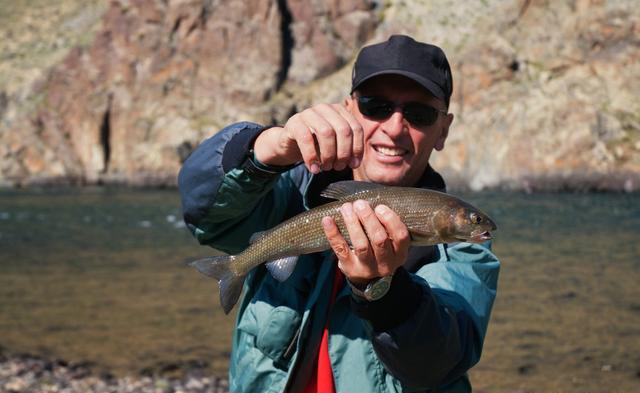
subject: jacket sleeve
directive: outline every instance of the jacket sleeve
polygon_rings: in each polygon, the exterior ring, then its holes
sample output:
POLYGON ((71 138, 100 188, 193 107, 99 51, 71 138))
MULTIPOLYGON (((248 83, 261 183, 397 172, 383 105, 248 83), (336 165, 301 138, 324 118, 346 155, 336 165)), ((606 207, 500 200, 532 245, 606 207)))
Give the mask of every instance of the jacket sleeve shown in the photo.
POLYGON ((489 243, 482 245, 466 243, 458 243, 451 245, 439 245, 440 260, 425 265, 413 275, 400 267, 395 274, 389 292, 381 299, 370 303, 352 296, 352 307, 359 316, 366 320, 371 330, 373 346, 380 360, 388 371, 410 389, 431 389, 451 382, 464 374, 479 360, 492 306, 496 295, 499 262, 489 248, 489 243))
POLYGON ((296 187, 292 187, 294 180, 288 172, 292 167, 273 167, 256 163, 252 158, 251 146, 264 127, 254 123, 243 122, 230 125, 200 144, 184 163, 178 177, 178 185, 181 196, 184 219, 187 226, 201 244, 206 244, 228 253, 236 253, 245 248, 251 235, 256 232, 268 229, 285 219, 301 198, 296 187))

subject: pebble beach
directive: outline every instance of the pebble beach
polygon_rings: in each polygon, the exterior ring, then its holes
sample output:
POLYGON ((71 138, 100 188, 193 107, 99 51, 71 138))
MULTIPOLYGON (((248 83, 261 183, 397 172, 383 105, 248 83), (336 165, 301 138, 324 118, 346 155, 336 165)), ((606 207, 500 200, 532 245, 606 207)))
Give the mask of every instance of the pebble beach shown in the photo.
POLYGON ((80 392, 105 393, 228 393, 228 380, 211 376, 206 376, 197 371, 187 372, 183 378, 170 378, 162 376, 138 376, 116 377, 109 374, 96 374, 89 366, 81 364, 71 364, 61 360, 46 360, 28 356, 19 356, 0 359, 0 393, 76 393, 80 392))

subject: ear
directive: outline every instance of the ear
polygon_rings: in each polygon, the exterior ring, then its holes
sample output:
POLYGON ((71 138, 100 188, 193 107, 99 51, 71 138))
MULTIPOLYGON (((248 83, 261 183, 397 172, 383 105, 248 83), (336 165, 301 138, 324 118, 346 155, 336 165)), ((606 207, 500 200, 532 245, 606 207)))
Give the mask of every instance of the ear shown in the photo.
POLYGON ((443 150, 445 143, 446 139, 448 136, 449 128, 455 116, 451 113, 447 114, 443 120, 441 132, 434 146, 435 150, 439 151, 443 150))

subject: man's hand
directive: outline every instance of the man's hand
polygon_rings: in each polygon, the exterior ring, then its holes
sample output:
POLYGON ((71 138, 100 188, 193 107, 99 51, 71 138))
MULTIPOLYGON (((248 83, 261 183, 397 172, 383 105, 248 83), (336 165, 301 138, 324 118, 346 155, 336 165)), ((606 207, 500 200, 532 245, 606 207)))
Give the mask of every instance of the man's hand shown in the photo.
POLYGON ((324 231, 327 238, 338 259, 338 265, 350 282, 357 285, 363 285, 376 278, 393 274, 397 268, 404 264, 407 257, 410 240, 408 229, 397 214, 385 205, 379 205, 373 210, 367 201, 359 200, 352 203, 342 204, 341 211, 352 246, 351 248, 340 232, 334 220, 330 217, 324 217, 322 221, 324 231))
POLYGON ((352 168, 358 167, 362 159, 363 149, 363 132, 362 127, 351 113, 342 104, 320 104, 293 115, 286 123, 284 127, 274 127, 266 130, 259 135, 254 144, 254 152, 257 160, 268 165, 284 166, 303 161, 309 170, 315 174, 333 169, 342 170, 348 165, 352 168))

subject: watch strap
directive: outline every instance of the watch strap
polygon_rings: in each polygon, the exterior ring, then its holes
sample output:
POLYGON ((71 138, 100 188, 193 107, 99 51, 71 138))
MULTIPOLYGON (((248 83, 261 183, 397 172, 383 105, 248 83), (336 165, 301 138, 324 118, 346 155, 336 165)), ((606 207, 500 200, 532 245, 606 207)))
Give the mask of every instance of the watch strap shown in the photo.
POLYGON ((404 322, 413 315, 421 303, 425 307, 430 307, 432 295, 428 285, 421 285, 414 281, 409 272, 401 266, 396 271, 388 293, 383 297, 377 301, 368 301, 363 298, 356 296, 350 296, 350 302, 352 311, 361 318, 369 322, 375 332, 388 330, 404 322))
POLYGON ((390 275, 377 278, 372 280, 362 289, 362 286, 355 284, 346 279, 350 286, 353 294, 368 301, 375 301, 380 299, 385 296, 388 291, 390 287, 393 276, 390 275))

